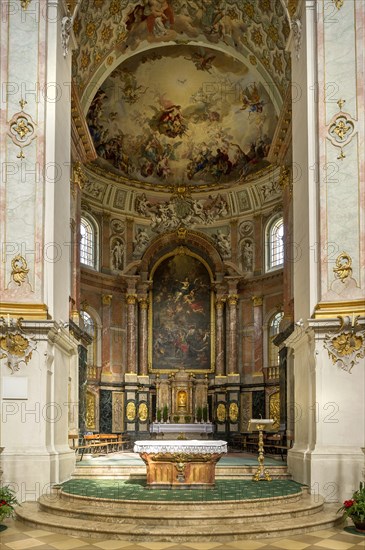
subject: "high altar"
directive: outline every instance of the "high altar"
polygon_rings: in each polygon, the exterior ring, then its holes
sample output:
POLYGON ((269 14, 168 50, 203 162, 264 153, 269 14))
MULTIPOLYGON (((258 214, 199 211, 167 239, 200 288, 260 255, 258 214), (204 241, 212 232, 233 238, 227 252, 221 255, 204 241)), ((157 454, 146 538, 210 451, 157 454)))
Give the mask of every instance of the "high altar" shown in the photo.
POLYGON ((147 468, 147 488, 210 488, 215 486, 215 467, 217 462, 227 451, 227 443, 223 441, 202 441, 198 440, 182 441, 136 441, 133 452, 138 452, 145 463, 147 468))

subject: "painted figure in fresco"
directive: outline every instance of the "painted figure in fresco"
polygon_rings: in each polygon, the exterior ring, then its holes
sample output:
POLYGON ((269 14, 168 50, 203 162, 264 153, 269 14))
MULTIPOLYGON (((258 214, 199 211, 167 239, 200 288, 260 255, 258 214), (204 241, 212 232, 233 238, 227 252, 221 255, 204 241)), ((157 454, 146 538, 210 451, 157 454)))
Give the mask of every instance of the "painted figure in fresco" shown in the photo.
POLYGON ((256 83, 254 83, 249 86, 242 92, 241 97, 242 105, 241 110, 245 110, 248 109, 250 114, 253 113, 262 113, 264 105, 264 103, 261 99, 256 83))
POLYGON ((129 15, 126 22, 126 29, 129 31, 136 27, 140 22, 146 22, 147 29, 149 33, 157 37, 164 36, 174 23, 174 13, 170 3, 165 0, 145 0, 143 4, 138 4, 129 15))
POLYGON ((174 14, 172 9, 169 3, 165 0, 148 0, 146 6, 144 10, 144 14, 147 19, 147 27, 148 31, 156 36, 161 36, 167 33, 167 29, 169 29, 174 23, 174 14))

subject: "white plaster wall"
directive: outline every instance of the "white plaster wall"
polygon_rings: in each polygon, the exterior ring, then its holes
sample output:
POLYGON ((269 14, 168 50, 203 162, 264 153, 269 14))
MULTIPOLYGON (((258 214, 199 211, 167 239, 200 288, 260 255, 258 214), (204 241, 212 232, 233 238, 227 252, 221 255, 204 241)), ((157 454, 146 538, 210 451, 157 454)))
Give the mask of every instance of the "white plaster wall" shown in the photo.
POLYGON ((294 39, 291 44, 292 60, 293 164, 293 212, 294 226, 293 230, 294 262, 293 268, 295 320, 308 318, 317 302, 318 290, 318 265, 316 261, 316 249, 318 241, 317 228, 317 219, 318 215, 316 181, 318 171, 316 137, 317 133, 316 82, 316 56, 315 37, 316 27, 314 2, 309 1, 302 3, 301 21, 302 25, 302 42, 297 56, 294 39))
POLYGON ((70 159, 71 119, 71 52, 64 58, 61 40, 61 21, 64 14, 64 7, 62 2, 54 0, 48 2, 47 33, 47 63, 46 68, 49 93, 45 105, 47 115, 45 129, 46 138, 45 163, 47 178, 45 185, 45 203, 44 234, 46 253, 44 258, 45 276, 44 282, 45 298, 51 316, 58 321, 68 319, 68 298, 70 294, 71 250, 70 211, 70 159))
POLYGON ((4 360, 0 361, 1 437, 1 445, 5 447, 2 456, 3 482, 15 484, 20 500, 33 500, 48 489, 53 484, 69 478, 74 468, 75 462, 74 452, 68 447, 68 413, 69 409, 68 380, 71 364, 73 368, 77 355, 77 346, 66 330, 60 327, 54 326, 52 322, 28 323, 29 329, 37 341, 37 347, 27 365, 21 364, 19 370, 12 375, 4 360), (27 397, 23 399, 7 399, 4 393, 4 377, 11 376, 14 380, 27 378, 27 397))

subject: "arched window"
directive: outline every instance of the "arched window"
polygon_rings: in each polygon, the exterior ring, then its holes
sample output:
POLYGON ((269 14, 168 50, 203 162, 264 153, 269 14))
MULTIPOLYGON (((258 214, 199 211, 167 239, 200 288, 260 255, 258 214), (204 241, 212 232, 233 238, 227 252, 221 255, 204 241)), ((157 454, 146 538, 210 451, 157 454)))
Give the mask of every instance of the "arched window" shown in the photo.
POLYGON ((284 229, 283 218, 282 217, 274 219, 270 224, 269 222, 266 235, 267 270, 277 269, 283 266, 284 260, 284 229))
POLYGON ((92 223, 92 221, 82 216, 80 226, 80 261, 81 263, 90 267, 97 268, 97 236, 96 225, 92 223))
POLYGON ((90 366, 94 366, 96 359, 96 328, 95 323, 93 319, 90 314, 85 311, 80 311, 80 315, 83 321, 83 328, 92 339, 92 342, 88 345, 87 350, 87 364, 90 366))
POLYGON ((268 366, 271 367, 279 366, 279 349, 273 342, 274 338, 276 337, 279 332, 280 328, 280 323, 283 317, 283 312, 279 312, 272 316, 269 322, 268 347, 268 366))

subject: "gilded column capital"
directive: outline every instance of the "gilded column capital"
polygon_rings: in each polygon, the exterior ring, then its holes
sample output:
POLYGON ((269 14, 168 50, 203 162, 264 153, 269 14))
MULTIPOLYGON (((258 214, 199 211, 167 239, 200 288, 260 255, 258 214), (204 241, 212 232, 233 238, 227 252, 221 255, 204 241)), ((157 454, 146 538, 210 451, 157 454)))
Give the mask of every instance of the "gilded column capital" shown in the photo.
POLYGON ((226 298, 224 297, 217 297, 215 302, 217 311, 218 310, 223 310, 226 300, 226 298))
POLYGON ((139 298, 138 301, 139 305, 141 310, 146 310, 148 309, 149 301, 147 298, 143 297, 144 298, 139 298))
POLYGON ((112 301, 112 294, 102 294, 102 304, 105 305, 110 306, 112 301))
POLYGON ((231 306, 233 306, 237 305, 238 301, 238 297, 239 298, 237 294, 230 294, 232 295, 228 295, 228 304, 231 306))
POLYGON ((126 295, 126 300, 128 305, 133 305, 135 304, 137 299, 137 295, 131 293, 126 295))
POLYGON ((252 298, 253 306, 255 307, 262 306, 263 304, 263 300, 262 296, 253 296, 252 298))

